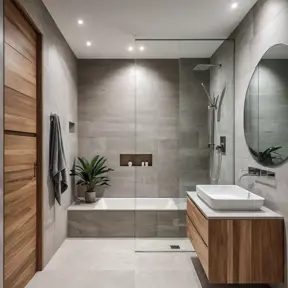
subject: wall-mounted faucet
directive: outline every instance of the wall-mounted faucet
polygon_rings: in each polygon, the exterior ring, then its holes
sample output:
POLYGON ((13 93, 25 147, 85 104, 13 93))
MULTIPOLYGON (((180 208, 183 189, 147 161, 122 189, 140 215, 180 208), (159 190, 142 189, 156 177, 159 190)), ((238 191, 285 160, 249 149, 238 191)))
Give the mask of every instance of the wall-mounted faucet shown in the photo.
POLYGON ((276 174, 274 172, 267 170, 263 170, 259 168, 252 167, 248 167, 248 170, 244 171, 247 173, 242 174, 239 179, 240 182, 244 177, 267 177, 271 179, 275 179, 276 178, 276 174))

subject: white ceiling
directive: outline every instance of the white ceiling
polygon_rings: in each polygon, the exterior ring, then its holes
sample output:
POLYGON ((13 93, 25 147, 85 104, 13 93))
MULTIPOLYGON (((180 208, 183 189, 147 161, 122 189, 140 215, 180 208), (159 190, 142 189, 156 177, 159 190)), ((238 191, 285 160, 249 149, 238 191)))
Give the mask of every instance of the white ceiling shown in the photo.
POLYGON ((227 38, 257 1, 256 0, 129 0, 43 0, 49 11, 72 49, 78 58, 166 58, 189 57, 210 57, 219 46, 220 42, 198 42, 148 42, 144 43, 146 50, 142 52, 136 51, 132 53, 127 51, 128 45, 141 45, 134 42, 135 38, 189 39, 194 38, 207 39, 223 39, 227 38), (239 5, 237 9, 231 9, 231 4, 236 1, 239 5), (83 19, 84 24, 80 26, 76 23, 78 19, 83 19), (93 42, 91 47, 86 46, 87 41, 93 42))

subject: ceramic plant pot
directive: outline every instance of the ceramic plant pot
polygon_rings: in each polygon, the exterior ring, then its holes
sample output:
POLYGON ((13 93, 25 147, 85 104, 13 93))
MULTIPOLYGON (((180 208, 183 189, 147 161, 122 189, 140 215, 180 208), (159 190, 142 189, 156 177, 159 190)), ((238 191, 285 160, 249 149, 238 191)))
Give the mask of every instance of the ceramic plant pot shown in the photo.
POLYGON ((94 191, 86 191, 85 196, 85 202, 88 203, 95 203, 96 201, 96 192, 94 191))

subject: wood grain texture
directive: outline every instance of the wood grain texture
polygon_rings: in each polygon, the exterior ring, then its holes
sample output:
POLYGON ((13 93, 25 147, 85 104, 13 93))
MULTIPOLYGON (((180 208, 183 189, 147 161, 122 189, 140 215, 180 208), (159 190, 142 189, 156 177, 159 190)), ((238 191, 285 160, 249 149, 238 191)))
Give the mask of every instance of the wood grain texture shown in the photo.
POLYGON ((4 41, 25 57, 35 65, 36 65, 36 61, 37 55, 36 50, 37 34, 31 26, 22 15, 18 8, 10 1, 5 1, 5 30, 4 41))
POLYGON ((209 220, 209 281, 212 283, 244 284, 257 283, 264 283, 269 284, 284 282, 284 231, 283 220, 271 219, 264 219, 258 220, 254 219, 238 220, 209 220))
POLYGON ((187 235, 190 240, 191 240, 192 244, 196 251, 200 261, 207 276, 209 275, 209 267, 208 252, 208 248, 197 231, 195 227, 188 216, 187 217, 187 235))
MULTIPOLYGON (((36 190, 36 179, 34 176, 34 164, 36 161, 36 137, 22 136, 5 134, 4 153, 5 169, 4 200, 5 214, 4 212, 5 246, 4 252, 5 256, 5 287, 25 287, 23 286, 17 286, 14 282, 19 276, 20 271, 29 275, 33 274, 31 270, 36 271, 36 264, 27 266, 27 259, 34 255, 36 250, 36 201, 37 197, 36 190), (23 169, 25 174, 18 178, 17 176, 22 174, 23 169)), ((34 262, 36 263, 36 257, 34 262)))
POLYGON ((36 34, 17 7, 10 1, 6 1, 4 13, 5 13, 5 65, 4 110, 4 230, 4 282, 5 288, 24 288, 34 275, 37 268, 37 207, 38 203, 37 188, 38 184, 36 167, 38 151, 37 146, 37 90, 36 59, 37 53, 36 34))
POLYGON ((36 133, 36 118, 37 114, 36 107, 36 99, 25 95, 18 92, 10 88, 5 87, 5 91, 4 96, 5 100, 5 130, 14 131, 20 131, 30 133, 36 133))
POLYGON ((17 51, 10 46, 5 42, 5 86, 15 90, 27 96, 31 97, 36 98, 36 66, 34 65, 17 51))
POLYGON ((194 203, 188 202, 187 211, 187 235, 191 241, 203 266, 210 283, 217 284, 275 284, 284 282, 284 256, 285 252, 284 245, 284 219, 208 219, 208 240, 207 255, 203 245, 201 245, 201 240, 200 229, 193 225, 199 217, 194 216, 202 212, 197 213, 197 207, 194 203))
POLYGON ((284 235, 285 233, 284 220, 266 220, 253 220, 251 230, 251 250, 252 258, 251 269, 252 277, 255 283, 261 280, 262 282, 269 283, 277 283, 281 280, 284 281, 284 261, 285 263, 284 255, 285 251, 284 246, 284 235))
POLYGON ((204 241, 206 245, 210 245, 208 243, 208 221, 205 217, 192 201, 189 198, 187 201, 187 213, 193 224, 204 241))

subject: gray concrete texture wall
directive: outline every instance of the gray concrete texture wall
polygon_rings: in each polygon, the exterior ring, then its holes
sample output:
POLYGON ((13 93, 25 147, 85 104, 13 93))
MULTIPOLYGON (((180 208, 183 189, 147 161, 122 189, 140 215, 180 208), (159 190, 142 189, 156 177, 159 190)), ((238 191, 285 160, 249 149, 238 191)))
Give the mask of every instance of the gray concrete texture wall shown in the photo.
MULTIPOLYGON (((245 97, 249 84, 250 80, 257 65, 264 54, 268 49, 274 45, 279 43, 288 44, 288 35, 287 31, 288 23, 288 0, 264 0, 258 1, 251 11, 247 15, 230 37, 236 39, 235 70, 235 86, 236 90, 235 99, 235 172, 236 184, 249 189, 258 194, 266 198, 265 205, 277 212, 285 216, 285 222, 287 228, 288 212, 288 199, 287 192, 288 186, 287 167, 287 163, 272 169, 276 174, 276 181, 274 181, 263 178, 260 184, 255 183, 253 177, 245 178, 240 181, 240 175, 242 175, 249 165, 262 168, 262 166, 255 161, 250 154, 245 140, 244 131, 244 109, 245 97)), ((276 287, 288 287, 287 283, 276 287)))
MULTIPOLYGON (((208 139, 207 116, 207 99, 200 85, 200 80, 194 75, 193 68, 198 64, 209 59, 178 59, 160 60, 79 60, 79 155, 90 158, 97 154, 107 157, 109 166, 116 170, 110 174, 111 180, 111 187, 105 191, 104 197, 118 198, 133 197, 156 198, 185 197, 187 190, 195 190, 195 185, 201 183, 208 183, 209 155, 207 148, 208 139), (119 157, 121 153, 153 153, 153 167, 146 168, 138 167, 119 167, 119 157)), ((209 74, 204 80, 209 84, 209 74)))

